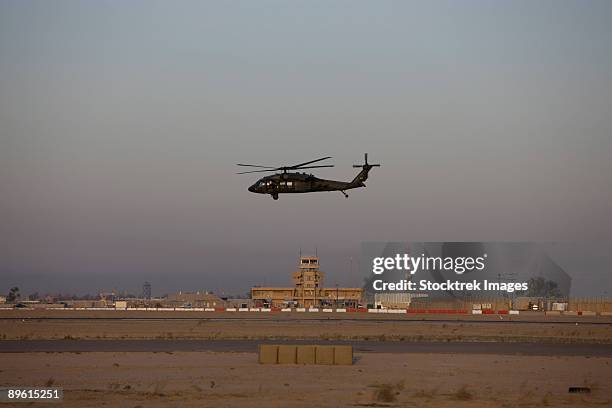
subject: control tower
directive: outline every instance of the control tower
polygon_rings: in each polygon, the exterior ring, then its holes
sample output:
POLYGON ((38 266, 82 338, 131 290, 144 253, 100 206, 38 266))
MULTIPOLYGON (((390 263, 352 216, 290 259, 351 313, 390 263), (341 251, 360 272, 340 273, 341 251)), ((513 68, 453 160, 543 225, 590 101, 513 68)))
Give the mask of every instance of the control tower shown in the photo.
POLYGON ((336 283, 335 287, 329 288, 323 287, 325 273, 319 270, 319 258, 315 256, 300 256, 298 270, 292 273, 293 287, 262 287, 258 286, 251 288, 251 298, 255 307, 274 308, 290 308, 294 307, 307 308, 329 308, 334 307, 339 308, 358 307, 361 301, 363 292, 362 288, 339 287, 336 283))
POLYGON ((300 304, 307 308, 314 307, 318 307, 319 303, 318 299, 322 298, 321 288, 323 287, 324 273, 319 270, 319 258, 311 256, 302 256, 300 259, 299 267, 298 271, 294 272, 292 276, 296 292, 295 297, 301 300, 300 304))

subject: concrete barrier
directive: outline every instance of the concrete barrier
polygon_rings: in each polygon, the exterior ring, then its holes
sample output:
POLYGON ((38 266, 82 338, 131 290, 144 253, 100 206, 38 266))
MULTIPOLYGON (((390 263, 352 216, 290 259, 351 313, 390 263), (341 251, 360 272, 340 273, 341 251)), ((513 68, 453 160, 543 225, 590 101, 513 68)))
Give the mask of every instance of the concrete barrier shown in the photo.
POLYGON ((267 345, 259 344, 259 364, 278 364, 278 352, 279 346, 275 345, 267 345))
POLYGON ((309 307, 308 312, 319 312, 319 309, 317 308, 310 308, 309 307))
POLYGON ((315 363, 322 365, 334 365, 334 346, 330 345, 317 345, 315 351, 315 363))
POLYGON ((336 309, 336 312, 339 313, 345 313, 346 311, 346 309, 342 308, 338 309, 336 309))
POLYGON ((353 365, 353 347, 349 345, 338 345, 334 347, 334 365, 353 365))
POLYGON ((238 310, 235 308, 227 308, 226 311, 231 312, 235 312, 238 310))
POLYGON ((478 315, 482 314, 482 310, 472 310, 472 314, 474 315, 478 315))
POLYGON ((213 312, 216 310, 213 308, 204 308, 204 311, 209 312, 213 312))
POLYGON ((278 364, 296 364, 297 360, 297 346, 293 345, 279 345, 278 350, 278 364))
POLYGON ((583 311, 578 313, 580 314, 578 315, 587 316, 596 316, 596 312, 592 311, 583 311))
POLYGON ((315 346, 311 345, 301 345, 297 347, 297 364, 315 364, 316 360, 316 350, 315 346))
POLYGON ((519 311, 517 310, 509 310, 509 314, 514 315, 519 315, 519 311))
POLYGON ((333 312, 333 309, 324 308, 323 310, 322 308, 322 312, 329 313, 333 312))
POLYGON ((269 308, 261 308, 260 311, 263 312, 271 312, 271 309, 269 308))
POLYGON ((565 316, 577 316, 578 314, 578 312, 576 311, 564 311, 561 313, 565 316))
POLYGON ((248 312, 249 310, 249 308, 239 308, 238 311, 241 312, 248 312))
POLYGON ((279 345, 261 344, 259 347, 259 364, 307 364, 330 365, 353 365, 353 347, 349 345, 279 345))
POLYGON ((304 312, 307 310, 304 308, 296 308, 296 310, 295 308, 296 312, 304 312))
POLYGON ((258 308, 249 308, 248 310, 251 312, 258 312, 261 310, 258 308))
POLYGON ((290 312, 293 310, 290 308, 283 308, 282 307, 281 312, 290 312))

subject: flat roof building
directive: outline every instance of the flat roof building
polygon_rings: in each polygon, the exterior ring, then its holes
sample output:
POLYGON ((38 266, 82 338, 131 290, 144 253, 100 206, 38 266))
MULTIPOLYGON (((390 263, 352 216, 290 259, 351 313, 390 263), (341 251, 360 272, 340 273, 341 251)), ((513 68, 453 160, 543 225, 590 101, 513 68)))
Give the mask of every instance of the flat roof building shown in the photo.
POLYGON ((183 291, 170 295, 162 301, 162 305, 170 307, 203 307, 207 308, 222 307, 226 307, 226 302, 217 295, 205 291, 189 292, 181 292, 183 291))
POLYGON ((297 271, 292 273, 293 287, 252 287, 251 292, 252 300, 256 307, 294 307, 315 308, 328 306, 333 307, 357 307, 362 297, 362 289, 341 287, 324 288, 325 273, 320 271, 319 258, 311 256, 301 256, 297 271))

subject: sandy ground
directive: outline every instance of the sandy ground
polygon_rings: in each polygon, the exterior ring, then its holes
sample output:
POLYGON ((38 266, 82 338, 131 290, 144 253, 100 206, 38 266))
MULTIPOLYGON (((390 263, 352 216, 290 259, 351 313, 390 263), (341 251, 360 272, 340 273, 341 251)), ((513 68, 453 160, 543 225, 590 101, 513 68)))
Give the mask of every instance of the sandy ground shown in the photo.
POLYGON ((293 340, 298 339, 410 341, 508 341, 574 343, 612 343, 612 324, 557 323, 491 322, 467 322, 463 321, 447 322, 357 320, 353 321, 323 320, 204 320, 112 320, 96 319, 52 320, 30 319, 4 320, 0 321, 0 339, 13 340, 56 339, 283 339, 293 340))
MULTIPOLYGON (((612 401, 612 357, 499 355, 491 354, 393 353, 357 353, 355 366, 328 366, 258 365, 255 353, 217 352, 93 352, 34 353, 0 353, 0 385, 33 386, 51 384, 64 387, 66 407, 112 406, 143 407, 185 406, 190 407, 333 407, 342 406, 453 407, 612 406, 612 401), (587 386, 593 391, 589 394, 568 394, 569 386, 587 386)), ((612 343, 612 323, 588 324, 585 320, 567 324, 543 321, 536 323, 501 321, 429 321, 363 318, 348 320, 281 317, 270 316, 254 319, 163 319, 157 320, 87 319, 0 319, 0 339, 24 340, 43 339, 213 339, 303 339, 393 341, 512 341, 534 343, 612 343)))
POLYGON ((256 353, 175 352, 171 353, 14 353, 1 354, 0 385, 34 386, 49 383, 65 388, 65 407, 108 406, 147 407, 182 406, 191 407, 295 407, 379 406, 424 407, 520 407, 542 406, 595 407, 612 405, 612 388, 609 381, 612 376, 612 358, 544 357, 446 354, 357 354, 354 366, 258 365, 256 353), (593 391, 589 394, 568 394, 568 386, 588 386, 593 391))

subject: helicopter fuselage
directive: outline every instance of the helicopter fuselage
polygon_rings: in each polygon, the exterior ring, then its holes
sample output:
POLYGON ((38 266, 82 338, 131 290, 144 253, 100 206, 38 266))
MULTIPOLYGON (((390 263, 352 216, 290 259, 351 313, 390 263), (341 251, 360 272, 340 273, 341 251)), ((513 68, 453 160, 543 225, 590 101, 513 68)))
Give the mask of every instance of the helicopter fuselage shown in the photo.
POLYGON ((318 178, 311 174, 301 173, 282 173, 268 176, 262 178, 247 189, 251 192, 262 194, 271 194, 272 196, 285 193, 307 193, 321 191, 342 191, 365 186, 365 184, 358 182, 348 182, 322 179, 318 178))
POLYGON ((333 167, 333 165, 322 165, 308 166, 314 163, 331 158, 326 157, 291 166, 273 167, 249 164, 238 164, 238 166, 260 168, 265 170, 255 170, 237 173, 241 174, 272 171, 282 171, 282 172, 261 178, 255 183, 248 188, 248 191, 260 194, 270 194, 275 201, 279 198, 279 194, 288 194, 333 191, 340 191, 345 197, 349 197, 344 190, 365 187, 364 183, 368 178, 369 171, 374 167, 380 167, 380 164, 368 164, 367 153, 364 156, 364 164, 358 165, 353 165, 354 168, 362 168, 352 181, 341 181, 322 179, 318 178, 311 174, 296 172, 291 172, 287 170, 294 170, 310 168, 333 167))

